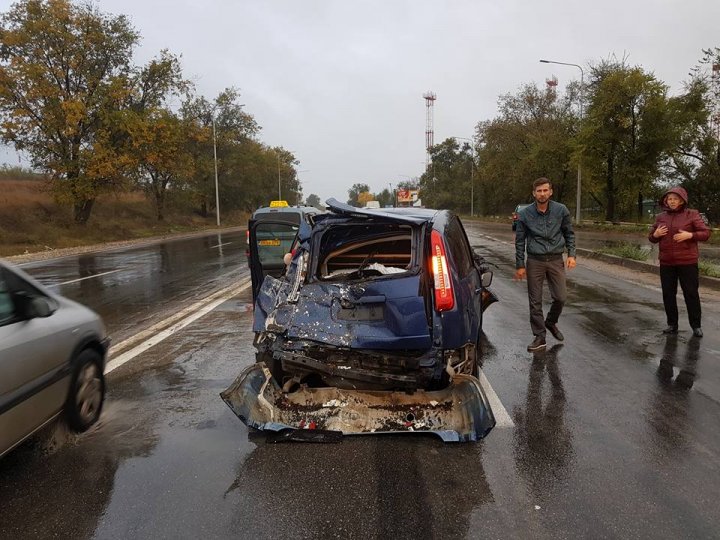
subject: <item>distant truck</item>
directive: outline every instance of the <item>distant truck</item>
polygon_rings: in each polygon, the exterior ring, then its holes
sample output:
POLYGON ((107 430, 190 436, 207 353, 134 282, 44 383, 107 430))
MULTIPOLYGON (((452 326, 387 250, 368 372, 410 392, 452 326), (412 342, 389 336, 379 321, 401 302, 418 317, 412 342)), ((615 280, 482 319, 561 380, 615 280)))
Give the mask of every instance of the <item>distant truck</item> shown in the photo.
POLYGON ((365 208, 374 209, 378 209, 380 208, 380 204, 379 201, 373 200, 371 201, 367 201, 365 204, 365 208))

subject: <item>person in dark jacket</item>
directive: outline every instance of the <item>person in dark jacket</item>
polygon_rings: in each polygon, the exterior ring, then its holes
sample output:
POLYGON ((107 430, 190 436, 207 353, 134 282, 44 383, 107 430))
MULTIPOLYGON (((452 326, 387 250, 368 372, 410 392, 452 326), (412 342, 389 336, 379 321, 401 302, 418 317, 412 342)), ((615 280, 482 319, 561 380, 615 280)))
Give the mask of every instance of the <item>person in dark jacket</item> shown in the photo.
POLYGON ((699 285, 698 259, 699 257, 698 242, 709 240, 710 231, 697 210, 687 208, 688 197, 686 190, 680 187, 675 187, 668 190, 661 198, 660 205, 664 211, 657 216, 648 236, 650 242, 659 244, 659 252, 660 274, 663 300, 668 326, 662 332, 666 334, 673 334, 678 332, 677 286, 679 280, 687 309, 689 322, 695 337, 702 337, 701 320, 701 307, 698 289, 699 285))
POLYGON ((527 350, 532 352, 546 348, 546 328, 558 341, 563 341, 564 337, 557 325, 558 320, 567 297, 565 267, 562 255, 567 248, 567 269, 576 267, 576 258, 575 239, 570 214, 566 206, 560 203, 550 200, 553 193, 551 181, 546 178, 538 178, 533 184, 533 195, 535 203, 521 210, 516 225, 516 270, 514 278, 518 280, 527 278, 531 330, 535 336, 527 350), (542 301, 543 285, 546 278, 553 301, 547 316, 543 317, 542 301))

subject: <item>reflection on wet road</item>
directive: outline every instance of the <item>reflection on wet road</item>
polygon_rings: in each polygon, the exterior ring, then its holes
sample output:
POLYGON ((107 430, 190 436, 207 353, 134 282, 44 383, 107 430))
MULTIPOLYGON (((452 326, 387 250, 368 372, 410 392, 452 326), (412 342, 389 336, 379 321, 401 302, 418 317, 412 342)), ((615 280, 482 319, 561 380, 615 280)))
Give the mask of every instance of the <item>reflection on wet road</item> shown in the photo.
POLYGON ((563 345, 549 339, 547 351, 533 355, 524 351, 530 336, 525 283, 512 282, 512 246, 471 235, 471 241, 487 259, 497 264, 493 288, 501 300, 486 312, 483 346, 484 371, 516 425, 497 429, 478 444, 446 445, 429 436, 348 437, 338 444, 270 444, 250 433, 217 396, 243 367, 254 361, 248 293, 228 302, 110 375, 110 397, 100 425, 81 437, 55 435, 60 445, 47 451, 48 441, 23 446, 0 461, 0 537, 48 536, 48 530, 61 537, 85 538, 172 537, 323 538, 584 538, 715 538, 720 517, 720 445, 720 352, 718 305, 704 304, 705 339, 692 338, 686 327, 677 336, 663 337, 664 315, 659 291, 578 266, 569 277, 569 302, 559 324, 566 338, 563 345))
POLYGON ((154 323, 184 306, 206 296, 209 292, 226 286, 247 274, 247 259, 245 255, 245 233, 241 231, 165 241, 128 249, 91 253, 23 265, 23 269, 41 282, 67 297, 89 306, 102 316, 115 343, 154 323))

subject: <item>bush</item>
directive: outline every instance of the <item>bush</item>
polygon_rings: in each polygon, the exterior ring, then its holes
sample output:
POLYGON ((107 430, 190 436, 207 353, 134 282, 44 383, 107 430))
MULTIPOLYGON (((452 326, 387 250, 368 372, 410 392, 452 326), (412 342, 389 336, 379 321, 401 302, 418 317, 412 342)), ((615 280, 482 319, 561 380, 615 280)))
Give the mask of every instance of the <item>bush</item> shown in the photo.
POLYGON ((704 275, 709 277, 720 278, 720 266, 709 262, 700 260, 698 264, 700 274, 704 275))

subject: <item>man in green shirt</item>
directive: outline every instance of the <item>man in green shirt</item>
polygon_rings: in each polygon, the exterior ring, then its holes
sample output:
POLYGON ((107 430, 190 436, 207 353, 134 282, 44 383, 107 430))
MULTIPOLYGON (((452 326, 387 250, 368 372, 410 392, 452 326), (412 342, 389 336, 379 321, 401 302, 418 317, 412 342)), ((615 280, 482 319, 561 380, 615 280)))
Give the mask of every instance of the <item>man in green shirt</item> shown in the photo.
POLYGON ((565 205, 550 200, 553 193, 552 184, 547 178, 538 178, 533 184, 533 197, 536 202, 520 211, 516 227, 516 270, 514 278, 518 280, 527 279, 531 329, 535 338, 527 348, 531 353, 546 348, 546 328, 557 340, 562 341, 564 337, 558 328, 557 323, 567 297, 565 267, 563 260, 563 252, 567 249, 567 268, 572 270, 576 265, 575 240, 570 213, 565 205), (553 302, 547 316, 543 317, 542 302, 543 285, 546 278, 553 302))

